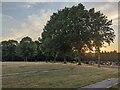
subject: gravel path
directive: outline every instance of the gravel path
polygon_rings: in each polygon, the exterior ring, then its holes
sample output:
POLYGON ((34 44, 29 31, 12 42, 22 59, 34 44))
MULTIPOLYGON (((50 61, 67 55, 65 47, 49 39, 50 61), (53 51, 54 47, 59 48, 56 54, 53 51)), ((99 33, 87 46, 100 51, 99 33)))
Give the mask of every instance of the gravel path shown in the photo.
POLYGON ((117 84, 120 83, 119 79, 117 78, 112 78, 110 79, 104 80, 104 81, 93 84, 87 86, 77 89, 78 90, 105 90, 107 88, 113 87, 112 86, 117 84))

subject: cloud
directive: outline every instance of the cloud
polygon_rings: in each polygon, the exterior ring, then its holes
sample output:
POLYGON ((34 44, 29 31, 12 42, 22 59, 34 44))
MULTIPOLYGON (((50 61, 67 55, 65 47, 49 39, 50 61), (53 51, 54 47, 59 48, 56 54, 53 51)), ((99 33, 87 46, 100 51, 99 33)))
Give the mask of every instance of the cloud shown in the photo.
POLYGON ((33 6, 37 4, 36 2, 24 2, 22 6, 21 4, 21 7, 26 8, 28 9, 33 7, 33 6))
POLYGON ((19 25, 19 29, 18 27, 15 27, 10 29, 10 33, 7 33, 7 35, 4 35, 2 38, 2 40, 14 39, 19 41, 21 39, 26 36, 30 36, 33 40, 37 40, 38 38, 39 37, 40 37, 44 26, 50 18, 51 14, 52 16, 53 11, 51 10, 41 10, 40 13, 36 14, 29 15, 27 20, 23 23, 19 25))
POLYGON ((25 5, 22 7, 26 8, 30 8, 32 6, 30 5, 25 5))

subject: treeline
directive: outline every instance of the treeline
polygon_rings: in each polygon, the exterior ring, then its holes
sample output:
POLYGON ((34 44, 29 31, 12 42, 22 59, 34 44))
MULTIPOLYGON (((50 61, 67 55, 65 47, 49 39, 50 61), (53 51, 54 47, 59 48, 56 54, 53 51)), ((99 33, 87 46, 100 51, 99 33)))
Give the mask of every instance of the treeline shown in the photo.
MULTIPOLYGON (((2 41, 1 43, 2 53, 2 61, 44 61, 46 62, 51 61, 56 62, 60 61, 64 61, 64 58, 61 56, 56 56, 56 61, 53 55, 52 57, 52 53, 51 55, 43 52, 44 51, 42 47, 42 44, 40 39, 35 41, 34 41, 29 37, 25 37, 19 42, 15 40, 2 41)), ((105 50, 105 52, 101 52, 100 54, 101 62, 109 62, 107 61, 114 62, 118 62, 118 57, 120 53, 117 53, 117 51, 106 52, 105 50)), ((87 64, 88 63, 92 61, 96 62, 97 63, 98 56, 97 53, 84 53, 83 55, 82 53, 81 60, 82 62, 87 64)), ((78 60, 77 61, 77 56, 75 56, 71 51, 71 54, 70 54, 65 57, 68 63, 69 62, 77 62, 78 60)))
POLYGON ((40 45, 42 44, 38 41, 34 41, 29 37, 25 37, 19 42, 15 40, 2 41, 1 43, 2 53, 2 61, 32 61, 37 60, 35 61, 42 60, 40 61, 45 60, 46 56, 43 55, 41 49, 40 45))
MULTIPOLYGON (((119 56, 120 58, 120 53, 116 52, 118 51, 112 51, 108 52, 104 51, 106 52, 101 52, 100 55, 101 64, 105 63, 109 63, 107 62, 111 63, 114 62, 115 64, 120 65, 119 61, 120 62, 119 56)), ((86 53, 84 59, 83 57, 84 60, 82 61, 88 63, 89 62, 93 62, 97 63, 98 58, 98 54, 96 53, 86 53)))
MULTIPOLYGON (((56 62, 57 61, 63 61, 63 57, 61 56, 56 56, 56 61, 55 58, 52 54, 46 53, 44 52, 44 48, 42 46, 41 40, 39 39, 35 41, 34 41, 29 37, 28 36, 23 38, 22 38, 20 42, 19 42, 15 40, 2 41, 0 44, 1 51, 2 57, 1 56, 3 62, 4 61, 46 61, 44 62, 52 61, 56 62)), ((66 57, 66 58, 68 61, 72 61, 73 57, 69 55, 67 56, 66 57)))

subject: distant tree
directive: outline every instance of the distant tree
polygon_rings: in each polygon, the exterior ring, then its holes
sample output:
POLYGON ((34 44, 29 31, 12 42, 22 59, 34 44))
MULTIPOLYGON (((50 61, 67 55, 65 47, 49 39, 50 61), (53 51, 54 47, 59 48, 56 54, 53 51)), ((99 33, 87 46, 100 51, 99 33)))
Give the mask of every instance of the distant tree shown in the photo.
POLYGON ((26 61, 31 58, 35 56, 37 53, 37 45, 34 43, 30 37, 24 37, 20 42, 17 48, 17 55, 23 58, 24 58, 25 62, 26 61))
POLYGON ((9 53, 9 57, 13 60, 16 56, 16 48, 18 44, 19 43, 15 40, 8 40, 8 45, 9 49, 8 47, 9 53))
POLYGON ((36 44, 37 48, 37 53, 35 57, 37 57, 35 59, 39 60, 43 59, 44 55, 42 53, 41 47, 41 43, 42 42, 38 41, 33 42, 36 44))
POLYGON ((7 59, 11 60, 15 59, 16 55, 16 48, 18 44, 19 43, 15 40, 10 40, 6 41, 3 41, 1 42, 2 46, 2 55, 3 59, 6 59, 9 60, 7 59))
POLYGON ((3 41, 1 42, 2 50, 2 60, 7 60, 8 58, 9 53, 8 50, 8 42, 7 41, 3 41))

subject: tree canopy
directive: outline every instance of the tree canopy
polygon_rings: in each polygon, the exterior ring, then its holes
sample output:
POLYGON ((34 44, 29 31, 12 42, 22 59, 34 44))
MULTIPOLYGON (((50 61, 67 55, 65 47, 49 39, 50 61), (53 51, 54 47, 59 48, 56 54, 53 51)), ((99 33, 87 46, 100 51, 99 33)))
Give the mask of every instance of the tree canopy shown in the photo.
POLYGON ((66 8, 66 6, 64 9, 60 10, 56 13, 53 13, 53 14, 50 19, 47 23, 43 30, 42 37, 42 44, 46 49, 43 49, 44 52, 46 52, 46 50, 48 50, 47 52, 51 53, 53 52, 57 53, 58 52, 64 55, 66 55, 73 47, 78 50, 78 54, 81 54, 78 56, 81 56, 82 49, 85 47, 89 48, 91 51, 95 46, 96 50, 100 50, 101 47, 106 43, 111 44, 109 43, 113 42, 114 38, 115 37, 113 28, 109 27, 112 25, 112 20, 108 20, 106 15, 105 15, 99 11, 95 12, 94 8, 88 10, 81 4, 76 5, 78 6, 74 6, 70 8, 66 8))
POLYGON ((2 53, 5 53, 1 55, 3 56, 1 57, 8 59, 6 60, 12 59, 13 60, 16 56, 16 49, 18 42, 15 40, 10 40, 6 41, 3 41, 1 42, 2 46, 2 53))
POLYGON ((30 37, 24 37, 20 42, 20 43, 17 48, 16 51, 17 49, 17 55, 18 55, 24 58, 25 61, 26 59, 26 61, 30 58, 34 57, 37 53, 37 46, 32 40, 30 37))

